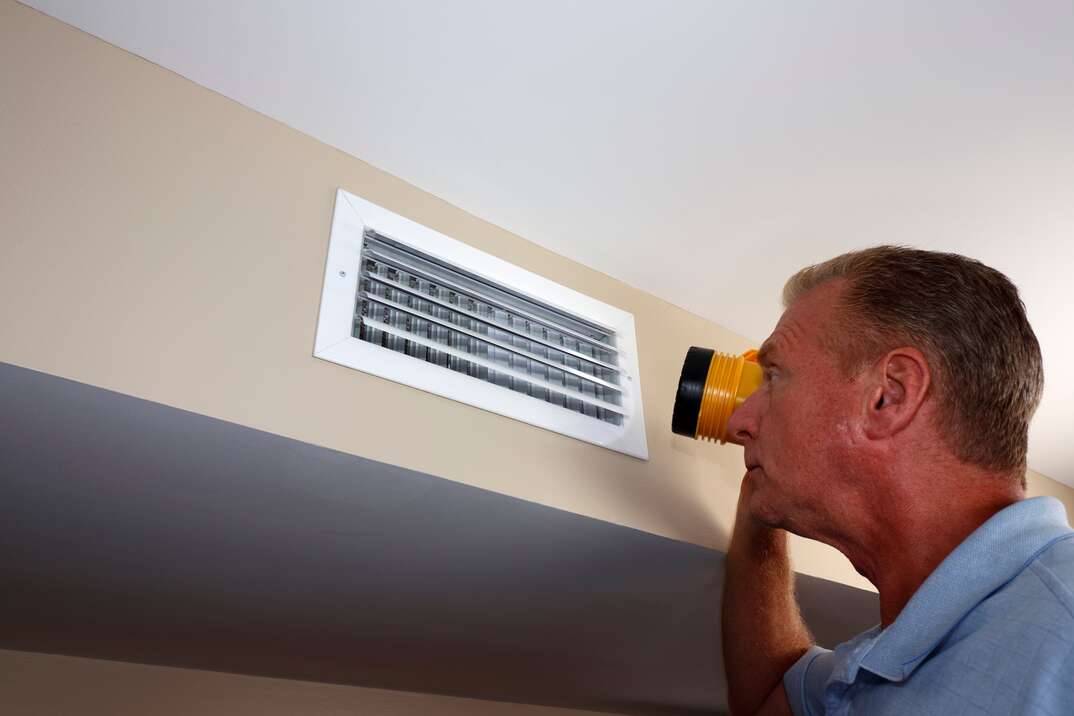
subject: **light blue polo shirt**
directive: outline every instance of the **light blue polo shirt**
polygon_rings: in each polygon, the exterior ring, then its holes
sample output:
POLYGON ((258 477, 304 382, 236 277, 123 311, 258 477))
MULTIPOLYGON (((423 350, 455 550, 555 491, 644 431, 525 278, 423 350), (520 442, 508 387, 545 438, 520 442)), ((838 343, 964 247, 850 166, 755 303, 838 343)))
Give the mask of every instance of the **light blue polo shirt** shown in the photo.
POLYGON ((1074 533, 1068 525, 1063 505, 1052 497, 1036 497, 1012 504, 989 519, 956 548, 924 582, 892 624, 882 631, 877 626, 830 651, 814 645, 785 675, 783 681, 791 708, 797 716, 864 714, 871 716, 953 716, 987 714, 1074 715, 1074 533))

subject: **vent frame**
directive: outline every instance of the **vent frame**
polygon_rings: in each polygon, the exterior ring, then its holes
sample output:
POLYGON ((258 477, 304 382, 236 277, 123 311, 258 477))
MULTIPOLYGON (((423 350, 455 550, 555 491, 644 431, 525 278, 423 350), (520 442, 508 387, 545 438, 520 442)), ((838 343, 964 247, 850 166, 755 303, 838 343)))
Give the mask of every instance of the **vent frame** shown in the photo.
POLYGON ((316 357, 645 460, 648 456, 633 315, 549 280, 465 244, 341 189, 337 190, 314 352, 316 357), (616 425, 369 342, 352 335, 360 280, 362 248, 366 229, 525 298, 574 316, 614 335, 623 421, 616 425))

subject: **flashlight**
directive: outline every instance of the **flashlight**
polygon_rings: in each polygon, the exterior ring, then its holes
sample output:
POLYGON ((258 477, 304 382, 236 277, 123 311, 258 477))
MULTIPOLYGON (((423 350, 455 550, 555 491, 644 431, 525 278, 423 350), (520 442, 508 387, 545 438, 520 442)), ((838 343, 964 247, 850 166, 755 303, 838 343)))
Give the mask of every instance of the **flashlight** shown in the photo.
POLYGON ((733 436, 726 436, 727 424, 731 415, 762 383, 763 371, 757 360, 757 352, 751 349, 739 357, 696 346, 688 350, 680 376, 672 418, 672 429, 674 433, 697 439, 739 443, 733 436))

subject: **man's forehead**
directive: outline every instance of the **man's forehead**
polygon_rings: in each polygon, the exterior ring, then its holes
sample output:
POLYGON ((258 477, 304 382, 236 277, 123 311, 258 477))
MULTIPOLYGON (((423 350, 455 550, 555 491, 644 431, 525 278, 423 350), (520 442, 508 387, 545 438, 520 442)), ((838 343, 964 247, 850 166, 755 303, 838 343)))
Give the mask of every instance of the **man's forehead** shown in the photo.
POLYGON ((762 344, 758 352, 758 360, 763 364, 778 359, 785 348, 798 348, 811 336, 817 336, 822 329, 820 322, 823 307, 812 302, 800 301, 787 309, 782 315, 773 331, 762 344))

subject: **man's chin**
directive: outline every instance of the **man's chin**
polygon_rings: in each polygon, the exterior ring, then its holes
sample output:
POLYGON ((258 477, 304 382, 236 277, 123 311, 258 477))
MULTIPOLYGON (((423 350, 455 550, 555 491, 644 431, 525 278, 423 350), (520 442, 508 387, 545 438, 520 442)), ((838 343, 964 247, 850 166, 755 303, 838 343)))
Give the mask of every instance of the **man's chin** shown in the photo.
POLYGON ((765 501, 763 494, 755 491, 751 497, 749 507, 751 516, 757 521, 769 528, 784 528, 785 521, 782 514, 765 501))

